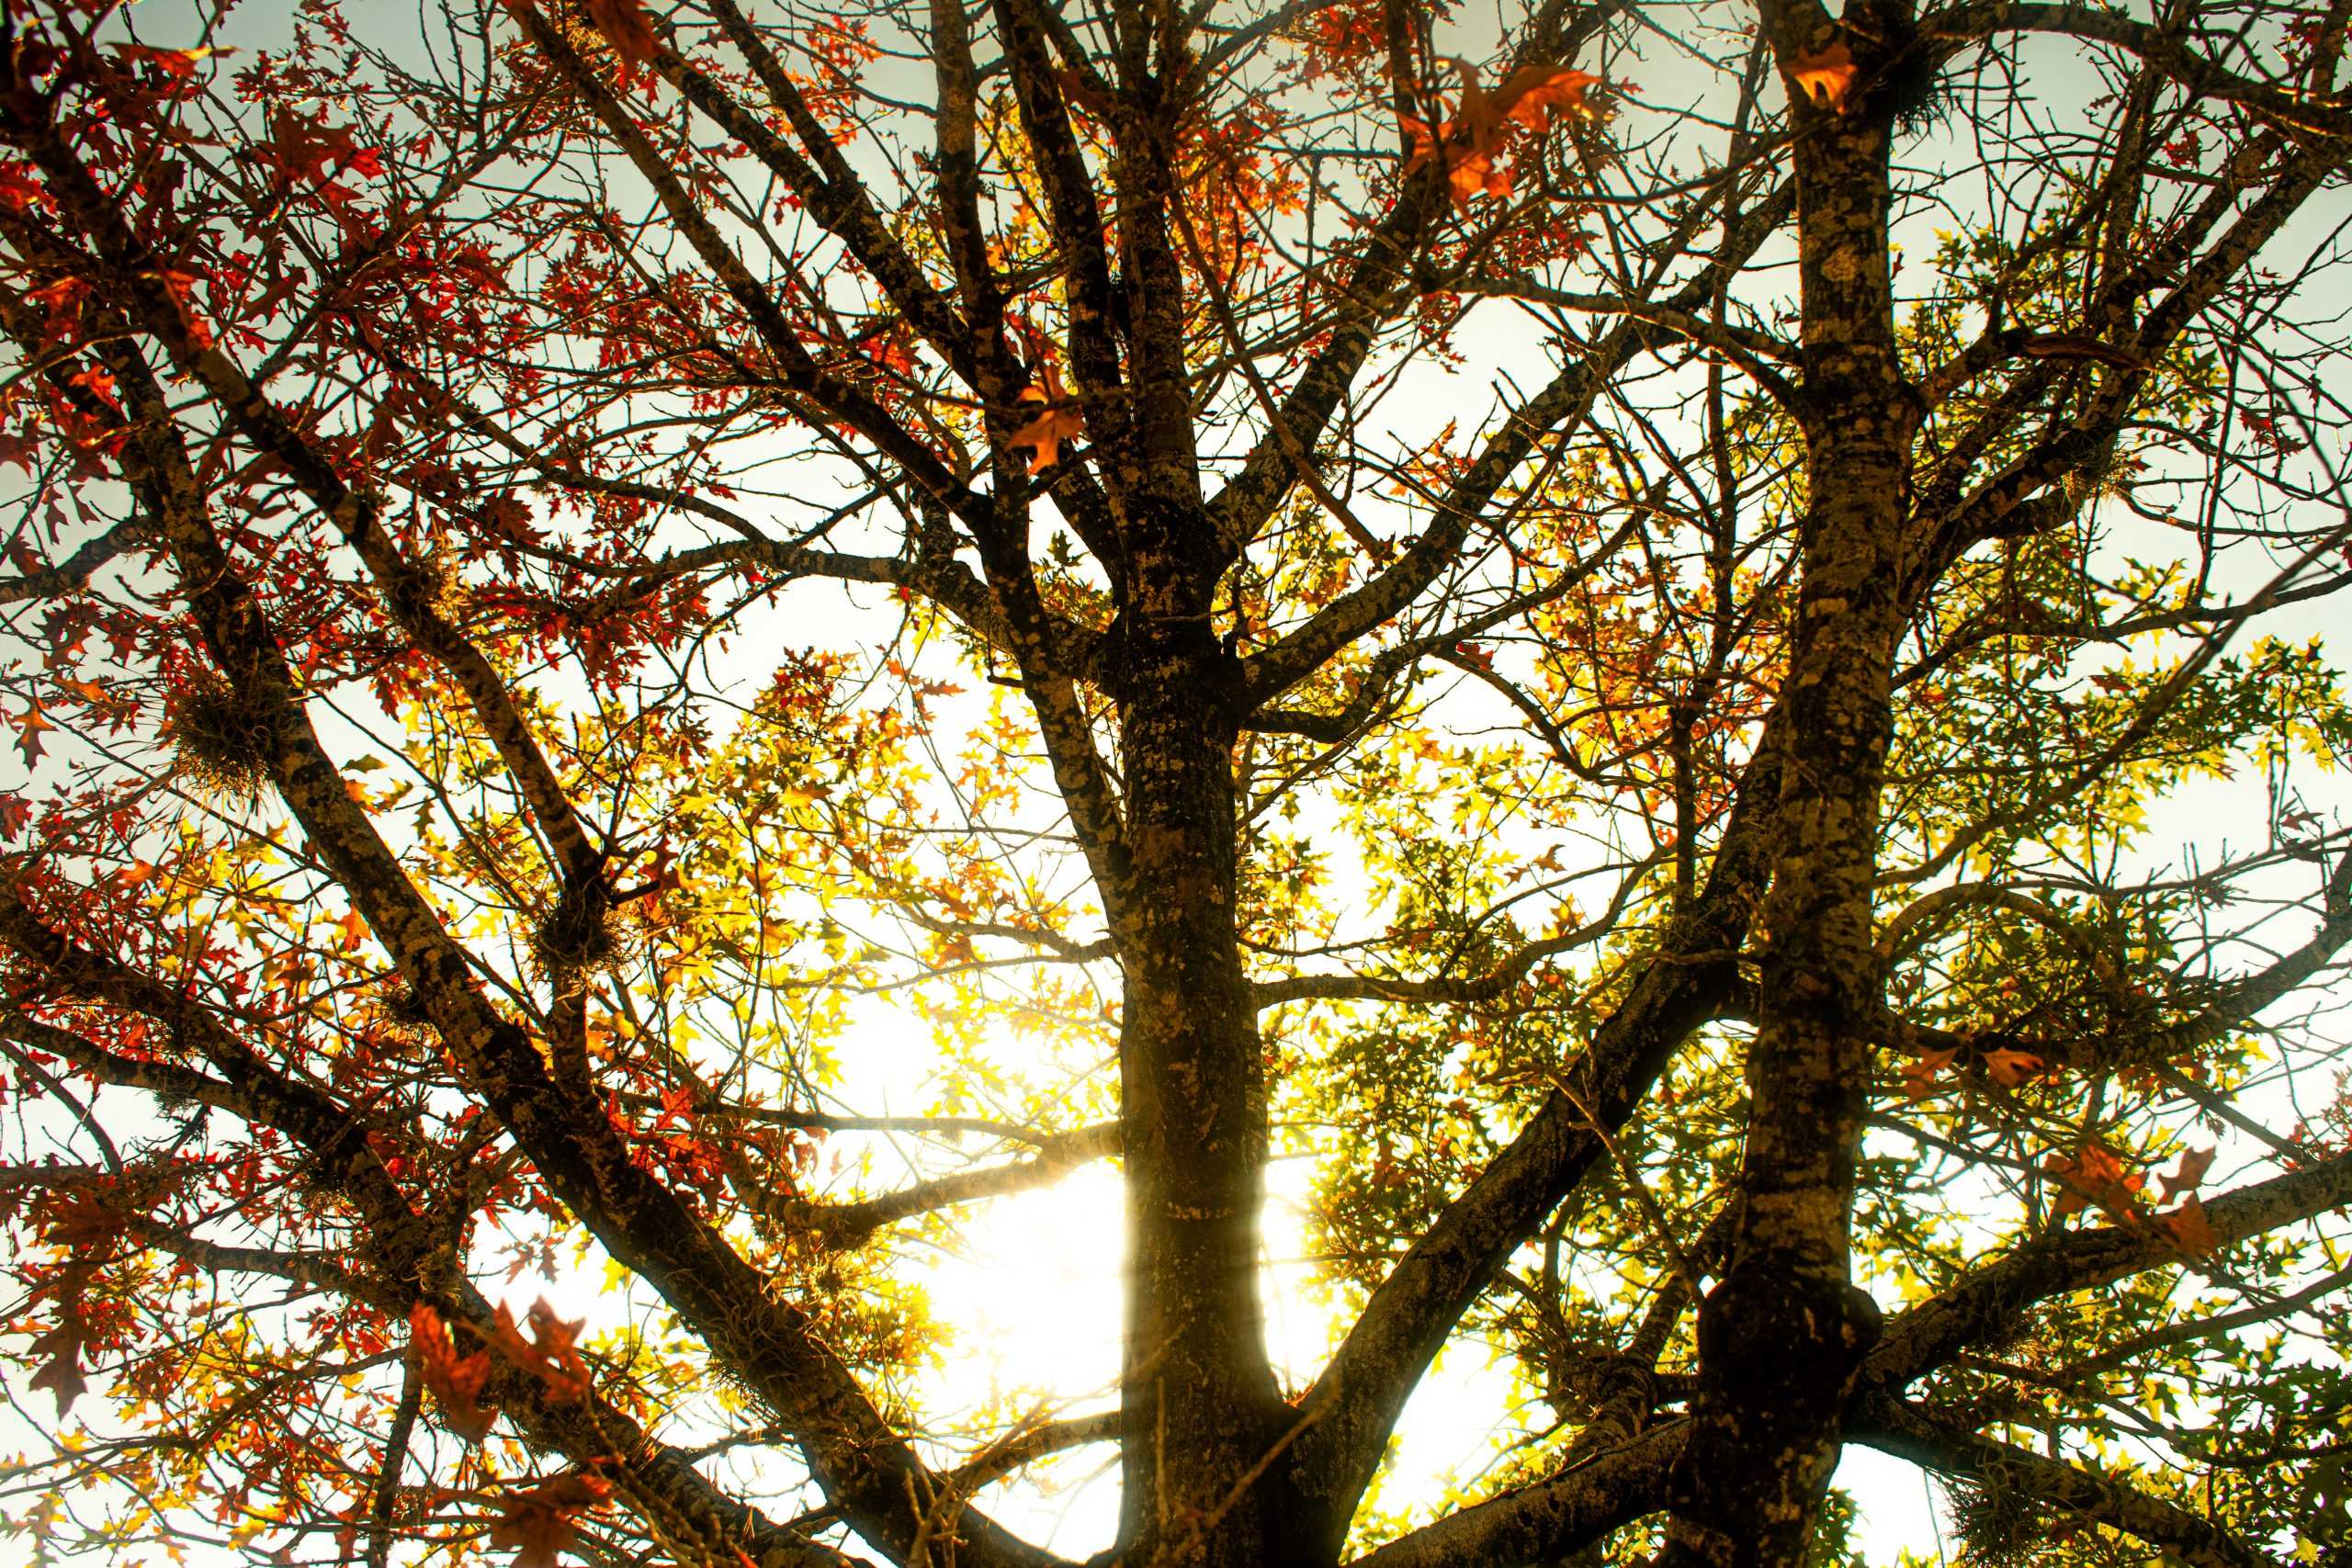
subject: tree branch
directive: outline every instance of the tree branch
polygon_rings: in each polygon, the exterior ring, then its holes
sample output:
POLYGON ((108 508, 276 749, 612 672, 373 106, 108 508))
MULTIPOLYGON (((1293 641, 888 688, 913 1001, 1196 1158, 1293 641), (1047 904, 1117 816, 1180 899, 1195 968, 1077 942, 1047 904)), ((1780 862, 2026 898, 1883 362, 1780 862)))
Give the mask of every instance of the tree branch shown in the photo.
POLYGON ((1847 1417, 1847 1431, 1858 1441, 1934 1471, 2049 1503, 2172 1552, 2199 1568, 2275 1568, 2276 1561, 2228 1531, 2104 1472, 2044 1457, 2024 1449, 1939 1423, 1921 1406, 1881 1393, 1859 1396, 1847 1417))

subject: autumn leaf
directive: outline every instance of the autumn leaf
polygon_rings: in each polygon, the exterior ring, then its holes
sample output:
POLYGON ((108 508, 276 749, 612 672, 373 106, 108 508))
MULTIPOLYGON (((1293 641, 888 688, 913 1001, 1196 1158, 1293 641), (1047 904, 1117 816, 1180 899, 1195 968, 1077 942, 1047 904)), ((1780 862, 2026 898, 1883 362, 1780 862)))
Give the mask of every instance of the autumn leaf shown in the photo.
POLYGON ((650 22, 638 0, 585 0, 591 22, 610 45, 625 67, 631 70, 650 63, 660 46, 650 22))
POLYGON ((47 209, 53 204, 45 188, 36 182, 30 166, 13 160, 0 161, 0 204, 12 211, 21 213, 38 209, 47 209))
POLYGON ((55 730, 56 727, 47 719, 40 704, 36 700, 30 704, 27 712, 12 721, 17 731, 17 744, 28 766, 39 761, 44 750, 43 734, 55 730))
POLYGON ((177 315, 192 346, 200 352, 213 345, 214 334, 210 326, 197 311, 193 303, 193 292, 197 279, 196 276, 178 270, 166 270, 159 274, 150 274, 163 281, 177 315))
POLYGON ((1400 115, 1400 124, 1413 143, 1403 172, 1408 174, 1442 157, 1453 204, 1463 213, 1478 194, 1508 197, 1514 188, 1512 170, 1497 163, 1520 128, 1542 134, 1555 112, 1589 113, 1583 93, 1601 78, 1579 70, 1543 65, 1525 65, 1513 72, 1495 93, 1487 93, 1469 62, 1450 56, 1447 62, 1461 80, 1459 107, 1442 134, 1427 122, 1410 115, 1400 115))
POLYGON ((166 75, 182 81, 194 76, 200 62, 215 57, 225 57, 237 52, 233 48, 206 47, 184 49, 168 49, 130 45, 115 45, 114 53, 126 62, 143 61, 153 65, 166 75))
POLYGON ((1906 1098, 1916 1101, 1926 1098, 1935 1091, 1936 1082, 1951 1065, 1959 1054, 1955 1048, 1939 1051, 1926 1051, 1902 1069, 1902 1079, 1906 1098))
POLYGON ((365 940, 369 929, 364 918, 355 909, 349 910, 334 923, 342 931, 342 950, 347 953, 356 951, 365 940))
POLYGON ((88 280, 68 275, 40 288, 25 290, 25 298, 43 306, 46 312, 44 336, 47 340, 62 342, 71 337, 78 327, 84 307, 93 297, 93 289, 88 280))
POLYGON ((329 186, 345 170, 369 175, 380 173, 380 155, 373 150, 357 148, 351 129, 327 123, 323 113, 307 117, 281 109, 273 113, 270 119, 271 145, 268 160, 285 175, 322 188, 329 186))
MULTIPOLYGON (((95 1267, 86 1256, 79 1256, 62 1269, 55 1283, 58 1322, 30 1343, 29 1354, 41 1364, 29 1382, 29 1388, 49 1392, 53 1395, 60 1418, 89 1387, 81 1369, 81 1356, 88 1342, 89 1322, 84 1307, 85 1292, 95 1267)), ((85 1190, 57 1209, 77 1207, 96 1212, 104 1211, 96 1195, 85 1190)), ((46 1233, 52 1244, 68 1240, 74 1221, 52 1219, 46 1233)), ((120 1222, 92 1221, 107 1226, 109 1239, 120 1222)), ((83 1243, 75 1242, 77 1253, 83 1251, 83 1243)))
POLYGON ((2184 1149, 2175 1171, 2159 1177, 2162 1201, 2171 1202, 2194 1192, 2212 1163, 2217 1151, 2214 1147, 2200 1151, 2184 1149))
POLYGON ((1797 56, 1789 65, 1789 74, 1804 95, 1817 107, 1842 113, 1857 67, 1847 44, 1840 39, 1820 51, 1797 56))
POLYGON ((2061 1184, 2062 1190, 2052 1206, 2052 1217, 2061 1220, 2092 1203, 2127 1224, 2141 1217, 2137 1195, 2143 1184, 2142 1176, 2128 1172, 2120 1158, 2111 1151, 2095 1143, 2085 1145, 2072 1159, 2053 1154, 2044 1161, 2044 1171, 2061 1184))
POLYGON ((1059 459, 1059 443, 1078 440, 1083 434, 1083 420, 1076 409, 1058 405, 1062 398, 1057 380, 1048 366, 1046 385, 1032 385, 1018 394, 1021 402, 1044 406, 1038 416, 1014 432, 1008 439, 1009 447, 1031 449, 1027 470, 1033 476, 1055 465, 1059 459))
POLYGON ((520 1333, 508 1308, 502 1304, 494 1316, 491 1342, 514 1364, 539 1378, 551 1403, 574 1403, 588 1395, 594 1382, 574 1346, 583 1320, 564 1321, 543 1298, 535 1302, 525 1317, 531 1333, 528 1340, 520 1333))
POLYGON ((2159 1215, 2157 1221, 2168 1242, 2186 1258, 2199 1258, 2211 1256, 2221 1246, 2221 1238, 2211 1226, 2199 1199, 2192 1194, 2176 1209, 2159 1215))
POLYGON ((120 405, 115 379, 111 372, 101 367, 92 366, 79 370, 67 378, 67 385, 85 390, 107 408, 119 411, 120 405))
POLYGON ((469 1444, 479 1445, 485 1440, 496 1413, 481 1404, 481 1393, 492 1369, 491 1356, 481 1350, 462 1358, 457 1354, 447 1328, 437 1312, 430 1304, 419 1303, 411 1313, 412 1342, 418 1355, 424 1384, 433 1392, 449 1430, 469 1444))
POLYGON ((2043 1072, 2044 1063, 2039 1055, 2011 1049, 2002 1048, 1984 1052, 1979 1059, 1984 1071, 1996 1083, 2005 1088, 2018 1088, 2043 1072))
POLYGON ((1553 114, 1589 116, 1594 112, 1584 97, 1586 89, 1601 84, 1602 77, 1581 70, 1534 65, 1521 67, 1509 77, 1495 96, 1505 116, 1540 135, 1547 130, 1553 114))
POLYGON ((1412 149, 1408 156, 1404 171, 1408 175, 1438 155, 1438 131, 1427 120, 1407 114, 1399 114, 1400 126, 1410 139, 1412 149))
POLYGON ((86 1342, 86 1326, 75 1303, 68 1305, 61 1323, 33 1340, 29 1350, 34 1359, 48 1358, 28 1382, 31 1389, 50 1392, 54 1397, 58 1415, 62 1417, 79 1396, 89 1389, 80 1367, 80 1354, 86 1342))
POLYGON ((526 1491, 508 1493, 501 1501, 501 1517, 490 1529, 490 1541, 495 1546, 516 1551, 513 1568, 556 1568, 559 1553, 578 1537, 577 1518, 610 1496, 611 1483, 576 1472, 560 1475, 526 1491))

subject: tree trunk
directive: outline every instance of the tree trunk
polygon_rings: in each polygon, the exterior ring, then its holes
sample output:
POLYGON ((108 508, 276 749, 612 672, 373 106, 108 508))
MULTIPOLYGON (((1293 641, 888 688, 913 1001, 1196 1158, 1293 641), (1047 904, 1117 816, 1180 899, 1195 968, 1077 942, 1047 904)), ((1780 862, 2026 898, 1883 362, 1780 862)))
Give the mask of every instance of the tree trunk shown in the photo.
MULTIPOLYGON (((1904 380, 1894 337, 1888 233, 1888 126, 1856 89, 1854 102, 1798 112, 1799 258, 1804 306, 1803 401, 1810 496, 1800 531, 1802 576, 1782 706, 1788 731, 1771 888, 1764 906, 1758 1031, 1746 1068, 1751 1104, 1736 1229, 1726 1268, 1698 1316, 1702 1382, 1698 1428, 1674 1479, 1678 1529, 1665 1554, 1670 1563, 1802 1564, 1839 1449, 1842 1413, 1862 1357, 1878 1336, 1878 1309, 1849 1280, 1850 1219, 1879 980, 1871 919, 1882 781, 1891 730, 1891 667, 1901 633, 1911 448, 1923 413, 1917 391, 1904 380)), ((1788 62, 1825 47, 1811 9, 1781 18, 1780 58, 1788 62)))
POLYGON ((1126 1560, 1238 1568, 1295 1560, 1279 1538, 1301 1510, 1282 1506, 1280 1466, 1260 1466, 1287 1416, 1267 1356, 1257 1282, 1267 1123, 1263 1055, 1236 940, 1236 725, 1220 694, 1231 685, 1232 659, 1214 641, 1204 592, 1170 593, 1130 620, 1120 725, 1128 809, 1126 895, 1119 939, 1125 987, 1121 1053, 1130 1255, 1124 1407, 1128 1424, 1121 1542, 1126 1560))

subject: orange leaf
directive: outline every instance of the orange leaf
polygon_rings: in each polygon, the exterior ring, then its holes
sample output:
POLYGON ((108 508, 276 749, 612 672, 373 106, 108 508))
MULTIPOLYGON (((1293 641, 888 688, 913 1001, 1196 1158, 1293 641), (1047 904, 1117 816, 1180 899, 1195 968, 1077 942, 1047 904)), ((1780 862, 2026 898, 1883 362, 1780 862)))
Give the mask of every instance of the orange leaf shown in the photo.
POLYGON ((2044 1161, 2044 1171, 2062 1184, 2062 1190, 2052 1208, 2052 1217, 2062 1219, 2093 1203, 2119 1220, 2129 1224, 2141 1218, 2137 1194, 2144 1182, 2139 1175, 2127 1172, 2121 1161, 2110 1151, 2096 1143, 2086 1145, 2073 1160, 2053 1154, 2044 1161))
POLYGON ((591 21, 612 47, 625 67, 631 69, 650 62, 659 48, 659 41, 639 0, 585 0, 591 21))
POLYGON ((1413 150, 1407 161, 1403 172, 1408 175, 1421 165, 1435 159, 1437 145, 1437 132, 1428 122, 1413 116, 1399 114, 1400 126, 1413 141, 1413 150))
POLYGON ((2019 1087, 2042 1072, 2044 1064, 2038 1055, 2008 1049, 1996 1049, 1982 1054, 1981 1064, 1987 1076, 2005 1089, 2019 1087))
POLYGON ((342 949, 345 952, 353 952, 358 948, 368 934, 368 927, 363 917, 356 910, 350 910, 334 922, 343 932, 342 949))
POLYGON ((1469 155, 1491 155, 1508 135, 1504 106, 1498 105, 1480 85, 1475 68, 1465 60, 1449 57, 1448 62, 1462 81, 1462 100, 1458 110, 1448 129, 1449 140, 1464 144, 1469 155))
MULTIPOLYGON (((1047 407, 1035 419, 1013 433, 1008 439, 1009 447, 1029 447, 1031 452, 1027 471, 1034 476, 1059 461, 1059 444, 1064 440, 1074 441, 1083 435, 1083 420, 1075 409, 1047 407)), ((1043 388, 1033 386, 1020 393, 1021 402, 1046 404, 1050 395, 1043 388)))
POLYGON ((1453 200, 1458 211, 1465 212, 1472 198, 1481 193, 1507 197, 1512 190, 1512 177, 1508 169, 1497 169, 1491 157, 1484 154, 1453 154, 1449 167, 1449 182, 1453 200))
POLYGON ((433 1306, 419 1303, 411 1312, 412 1342, 419 1355, 423 1380, 435 1395, 449 1430, 469 1443, 478 1445, 485 1439, 496 1414, 481 1404, 481 1393, 492 1367, 487 1352, 458 1357, 445 1325, 433 1306))
POLYGON ((1586 88, 1601 84, 1601 77, 1580 70, 1533 65, 1521 67, 1509 77, 1494 96, 1504 116, 1540 134, 1547 129, 1553 112, 1589 116, 1594 112, 1583 97, 1586 88))
POLYGON ((2193 1192, 2201 1182, 2217 1152, 2213 1147, 2201 1151, 2184 1149, 2175 1171, 2160 1178, 2163 1201, 2169 1202, 2193 1192))
POLYGON ((1465 60, 1449 57, 1447 62, 1462 81, 1459 107, 1441 135, 1427 121, 1400 114, 1400 125, 1414 142, 1403 170, 1407 175, 1443 154, 1453 202, 1465 214, 1471 199, 1481 194, 1508 197, 1514 187, 1511 170, 1496 163, 1521 126, 1541 133, 1554 110, 1590 113, 1583 100, 1584 89, 1600 80, 1589 73, 1544 65, 1522 66, 1490 95, 1480 83, 1475 68, 1465 60))
POLYGON ((540 1378, 550 1403, 575 1403, 589 1393, 594 1381, 574 1346, 582 1320, 565 1322, 542 1298, 535 1302, 525 1318, 532 1333, 528 1340, 519 1333, 510 1312, 503 1303, 497 1311, 492 1326, 492 1342, 513 1363, 540 1378))
POLYGON ((1857 68, 1847 45, 1840 39, 1821 51, 1797 56, 1789 65, 1789 75, 1816 107, 1841 112, 1857 68))
POLYGON ((577 1517, 602 1503, 611 1494, 611 1484, 600 1478, 571 1472, 524 1492, 510 1492, 501 1502, 502 1517, 490 1529, 491 1544, 517 1551, 513 1568, 556 1568, 559 1553, 578 1537, 577 1517))
POLYGON ((2221 1239, 2211 1224, 2199 1199, 2192 1194, 2177 1208, 2157 1217, 2172 1245, 2185 1256, 2193 1258, 2206 1258, 2219 1248, 2221 1239))
POLYGON ((1921 1100, 1934 1092, 1936 1080, 1951 1066, 1958 1054, 1956 1049, 1923 1052, 1917 1059, 1905 1065, 1902 1071, 1902 1078, 1906 1098, 1913 1100, 1921 1100))

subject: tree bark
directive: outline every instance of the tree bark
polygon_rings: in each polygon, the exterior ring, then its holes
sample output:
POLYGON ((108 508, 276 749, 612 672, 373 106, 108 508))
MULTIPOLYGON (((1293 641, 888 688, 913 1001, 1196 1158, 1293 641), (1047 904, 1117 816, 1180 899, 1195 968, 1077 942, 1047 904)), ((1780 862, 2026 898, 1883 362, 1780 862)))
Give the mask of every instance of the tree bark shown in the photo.
POLYGON ((1118 946, 1125 981, 1121 1056, 1129 1238, 1124 1404, 1127 1425, 1121 1544, 1125 1561, 1216 1568, 1295 1560, 1283 1541, 1286 1477, 1265 1459, 1280 1439, 1285 1414, 1266 1349, 1257 1279, 1267 1126, 1263 1055, 1236 932, 1235 661, 1216 642, 1209 616, 1213 566, 1139 562, 1136 613, 1125 620, 1119 723, 1128 814, 1118 946))
POLYGON ((1887 111, 1870 103, 1866 88, 1879 54, 1908 32, 1908 16, 1894 12, 1862 21, 1868 40, 1805 5, 1771 18, 1782 69, 1843 41, 1859 60, 1851 98, 1839 105, 1809 104, 1792 81, 1804 332, 1802 394, 1810 495, 1800 529, 1801 584, 1781 705, 1788 730, 1771 889, 1764 907, 1758 1032, 1746 1066, 1751 1109, 1740 1184, 1742 1201, 1727 1267, 1698 1316, 1702 1386, 1696 1430, 1672 1481, 1675 1511, 1691 1529, 1673 1532, 1666 1561, 1725 1564, 1802 1563, 1839 1447, 1842 1414, 1858 1370, 1880 1328, 1877 1308, 1849 1280, 1849 1234, 1855 1171, 1870 1075, 1870 1024, 1879 987, 1871 915, 1882 780, 1891 729, 1891 669, 1904 624, 1903 585, 1910 453, 1924 409, 1903 375, 1895 345, 1890 267, 1887 111))

